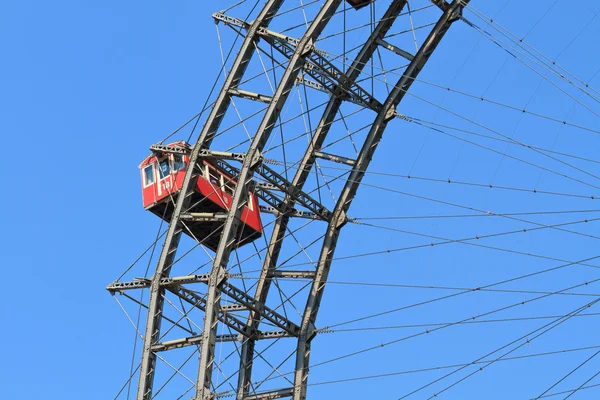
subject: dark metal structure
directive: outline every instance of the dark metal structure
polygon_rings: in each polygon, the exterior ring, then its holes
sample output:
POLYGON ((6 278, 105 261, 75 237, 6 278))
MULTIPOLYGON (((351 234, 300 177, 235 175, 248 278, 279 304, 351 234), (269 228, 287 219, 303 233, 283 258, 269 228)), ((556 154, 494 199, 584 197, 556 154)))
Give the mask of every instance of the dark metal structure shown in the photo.
POLYGON ((222 396, 214 390, 215 347, 218 342, 241 341, 236 393, 228 393, 240 400, 289 398, 303 400, 307 398, 311 344, 315 336, 319 310, 336 246, 342 229, 348 221, 348 211, 389 121, 397 116, 396 109, 452 24, 460 19, 462 9, 470 0, 430 0, 442 12, 415 55, 386 41, 386 35, 406 6, 408 0, 394 0, 385 4, 386 12, 373 26, 369 35, 345 70, 336 66, 325 51, 317 50, 315 44, 342 4, 342 0, 323 0, 320 8, 298 40, 268 29, 285 1, 267 0, 252 23, 218 13, 214 15, 215 20, 237 30, 244 38, 239 50, 195 144, 189 153, 189 160, 180 195, 174 201, 173 212, 156 268, 151 279, 112 283, 107 287, 111 293, 120 293, 134 289, 148 289, 150 294, 137 393, 137 400, 153 399, 157 356, 159 352, 197 345, 199 352, 195 392, 195 400, 208 400, 222 396), (262 153, 276 126, 293 87, 304 84, 329 93, 329 99, 293 176, 289 181, 265 162, 262 153), (240 216, 250 191, 255 191, 263 204, 262 210, 276 215, 258 280, 252 291, 234 286, 229 279, 230 256, 240 232, 240 216), (221 221, 221 234, 209 274, 171 277, 171 270, 186 221, 196 219, 221 221), (229 211, 226 215, 196 215, 188 213, 193 185, 198 173, 198 165, 207 157, 229 170, 237 182, 229 211), (295 369, 292 385, 263 391, 252 390, 253 364, 257 357, 258 341, 280 339, 295 342, 295 369), (266 104, 259 123, 244 154, 215 151, 210 146, 235 96, 266 104), (279 257, 291 219, 299 217, 322 221, 324 231, 319 258, 314 269, 278 269, 279 257), (322 146, 339 114, 340 107, 346 102, 371 110, 374 116, 356 157, 324 152, 322 146), (288 61, 272 96, 251 92, 240 87, 251 58, 257 51, 257 43, 265 44, 288 61), (202 333, 161 343, 161 326, 164 319, 163 310, 167 292, 204 313, 202 333), (359 82, 365 67, 379 48, 392 51, 400 59, 409 61, 386 98, 378 98, 359 82), (303 190, 317 159, 340 163, 352 168, 331 210, 303 190), (267 306, 273 283, 280 279, 308 278, 311 282, 301 318, 295 321, 278 310, 267 306), (205 285, 205 295, 201 296, 188 287, 193 284, 205 285), (218 334, 219 325, 227 326, 234 334, 218 334), (248 316, 244 320, 233 314, 234 310, 245 310, 248 316), (241 162, 240 168, 232 167, 226 160, 241 162), (265 323, 276 328, 270 331, 261 330, 265 323), (225 297, 230 301, 225 305, 221 302, 225 297), (263 183, 254 182, 257 176, 263 183))

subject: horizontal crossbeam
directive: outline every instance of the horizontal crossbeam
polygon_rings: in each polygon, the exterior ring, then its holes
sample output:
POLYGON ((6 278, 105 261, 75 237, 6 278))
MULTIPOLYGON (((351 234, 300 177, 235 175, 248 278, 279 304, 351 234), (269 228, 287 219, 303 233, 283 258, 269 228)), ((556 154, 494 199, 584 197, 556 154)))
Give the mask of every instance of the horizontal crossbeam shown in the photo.
POLYGON ((408 60, 408 61, 412 61, 414 59, 414 55, 410 54, 409 52, 405 51, 394 45, 388 42, 383 39, 380 38, 376 40, 376 43, 382 47, 408 60))
POLYGON ((304 271, 282 270, 273 270, 269 276, 274 278, 278 278, 301 279, 313 279, 315 276, 315 271, 304 271))
MULTIPOLYGON (((151 347, 153 351, 158 352, 187 347, 201 344, 202 340, 202 335, 195 335, 187 337, 158 343, 151 347)), ((291 337, 288 332, 281 330, 279 331, 257 332, 253 335, 253 340, 273 339, 277 339, 285 337, 291 337)), ((243 342, 246 338, 246 336, 239 334, 222 334, 216 336, 216 342, 243 342)))
POLYGON ((195 222, 213 222, 224 221, 227 215, 228 214, 222 213, 182 213, 180 217, 181 220, 185 220, 195 222))
POLYGON ((356 160, 337 155, 335 155, 319 151, 314 152, 315 157, 335 162, 348 165, 353 166, 356 164, 356 160))
MULTIPOLYGON (((293 209, 290 209, 293 211, 288 211, 287 214, 288 216, 293 217, 309 219, 313 219, 315 220, 319 219, 319 216, 315 214, 310 212, 293 209)), ((267 213, 279 216, 285 213, 276 207, 260 205, 259 208, 262 213, 267 213)), ((280 202, 280 206, 283 207, 283 202, 280 202)))
POLYGON ((181 154, 186 154, 190 153, 191 149, 189 146, 171 145, 154 144, 150 146, 150 150, 154 153, 160 153, 181 154))
POLYGON ((265 103, 270 103, 272 99, 272 97, 270 96, 264 95, 257 93, 247 91, 235 88, 236 89, 230 89, 228 93, 233 96, 265 103))
MULTIPOLYGON (((149 288, 152 280, 148 278, 136 278, 132 281, 128 282, 114 282, 106 286, 106 288, 109 292, 113 293, 127 290, 149 288)), ((193 283, 208 282, 209 276, 208 274, 203 274, 201 275, 192 275, 177 277, 169 277, 161 279, 161 286, 167 286, 177 284, 184 284, 193 283)))

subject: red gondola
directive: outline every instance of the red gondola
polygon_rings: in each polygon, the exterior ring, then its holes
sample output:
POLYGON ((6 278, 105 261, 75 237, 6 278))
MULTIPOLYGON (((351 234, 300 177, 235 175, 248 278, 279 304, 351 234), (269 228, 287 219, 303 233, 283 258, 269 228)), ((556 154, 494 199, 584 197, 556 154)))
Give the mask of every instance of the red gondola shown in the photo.
MULTIPOLYGON (((166 221, 170 221, 173 210, 173 205, 180 191, 189 159, 187 154, 164 153, 149 155, 139 166, 141 175, 143 204, 145 208, 166 221)), ((191 208, 187 213, 224 213, 229 210, 236 183, 231 176, 210 162, 202 161, 202 167, 194 185, 194 190, 190 202, 191 208)), ((243 225, 237 247, 251 242, 261 236, 263 230, 260 217, 260 212, 256 195, 249 191, 247 203, 242 212, 241 221, 243 225)), ((185 222, 184 232, 207 247, 215 251, 218 244, 224 221, 211 221, 190 220, 185 222)), ((173 142, 166 147, 182 147, 189 148, 188 144, 184 142, 173 142)))
POLYGON ((374 1, 375 0, 346 0, 353 8, 357 10, 366 6, 374 1))

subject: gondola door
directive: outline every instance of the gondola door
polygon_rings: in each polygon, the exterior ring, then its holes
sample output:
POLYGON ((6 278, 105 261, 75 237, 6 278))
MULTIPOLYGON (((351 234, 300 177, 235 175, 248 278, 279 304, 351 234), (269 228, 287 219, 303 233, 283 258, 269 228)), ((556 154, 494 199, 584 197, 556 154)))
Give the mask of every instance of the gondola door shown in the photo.
POLYGON ((166 156, 158 160, 158 172, 159 180, 157 185, 157 196, 158 200, 161 200, 167 196, 172 193, 174 187, 173 183, 173 179, 171 173, 171 162, 168 156, 166 156))

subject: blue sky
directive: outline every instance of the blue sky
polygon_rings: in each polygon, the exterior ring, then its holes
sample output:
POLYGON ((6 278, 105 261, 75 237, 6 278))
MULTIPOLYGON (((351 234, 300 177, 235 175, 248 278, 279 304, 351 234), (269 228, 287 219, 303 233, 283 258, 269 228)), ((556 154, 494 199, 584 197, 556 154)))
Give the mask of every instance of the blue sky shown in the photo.
MULTIPOLYGON (((3 224, 1 248, 6 279, 0 311, 0 341, 6 345, 0 369, 0 398, 112 399, 129 374, 134 331, 119 307, 105 289, 154 238, 159 222, 141 207, 138 164, 147 154, 149 145, 160 140, 200 110, 222 65, 212 13, 232 2, 91 2, 69 1, 42 2, 24 1, 5 3, 0 18, 0 47, 4 55, 0 70, 0 127, 14 173, 2 191, 3 224)), ((464 24, 451 31, 422 76, 423 80, 597 129, 599 117, 581 107, 575 97, 597 112, 598 105, 567 85, 573 98, 565 95, 464 24)), ((388 130, 372 165, 372 171, 571 193, 598 194, 598 189, 526 166, 502 155, 507 144, 483 143, 496 146, 500 154, 486 152, 437 132, 396 120, 388 130)), ((448 249, 427 249, 404 256, 391 254, 376 258, 341 261, 331 279, 461 287, 478 286, 557 264, 453 244, 448 249)), ((600 59, 594 50, 600 30, 599 6, 591 1, 501 1, 492 3, 473 0, 471 4, 510 30, 588 83, 600 67, 600 59)), ((457 213, 466 211, 375 189, 380 186, 480 209, 507 212, 596 209, 595 202, 548 196, 444 186, 376 175, 368 176, 352 209, 355 217, 457 213)), ((387 353, 371 353, 359 360, 316 370, 311 378, 316 382, 468 361, 542 324, 529 321, 526 326, 505 325, 459 329, 425 343, 425 338, 387 353), (453 345, 466 347, 455 354, 453 345)), ((597 160, 598 139, 593 133, 485 105, 417 83, 414 92, 520 141, 597 160)), ((493 367, 480 378, 447 394, 447 398, 528 398, 541 392, 588 356, 581 355, 493 367), (537 370, 537 380, 527 376, 537 370)), ((321 320, 327 325, 427 299, 434 294, 417 291, 334 285, 325 295, 321 320)), ((598 256, 596 239, 553 232, 492 240, 491 245, 572 260, 598 256)), ((379 326, 461 319, 461 312, 480 313, 525 297, 488 294, 377 320, 379 326)), ((310 388, 316 399, 360 396, 394 399, 409 391, 410 385, 435 379, 434 373, 411 382, 412 376, 310 388)), ((375 222, 393 228, 455 238, 519 229, 521 224, 513 222, 389 221, 375 222)), ((338 256, 423 244, 423 238, 351 225, 342 236, 338 256)), ((398 331, 324 334, 313 360, 317 362, 399 337, 398 331)), ((565 327, 530 353, 597 345, 597 325, 591 317, 565 327)), ((474 125, 410 97, 399 111, 415 118, 471 129, 474 125)), ((512 289, 553 290, 599 277, 593 269, 579 269, 574 273, 516 285, 512 289)), ((572 298, 550 301, 520 314, 514 310, 502 318, 530 315, 561 315, 582 304, 572 298)), ((572 161, 582 169, 572 175, 595 184, 598 164, 572 161)), ((600 367, 600 360, 593 360, 585 371, 562 388, 576 387, 600 367)), ((508 154, 537 163, 551 162, 540 155, 512 149, 508 154)), ((539 224, 562 223, 581 218, 574 216, 537 218, 539 224)), ((600 234, 599 228, 591 223, 580 230, 589 235, 600 234)), ((548 168, 565 174, 568 168, 547 164, 548 168)), ((592 389, 573 398, 594 398, 592 389)), ((223 37, 226 49, 234 35, 223 37)), ((600 76, 589 83, 600 88, 600 76)))

